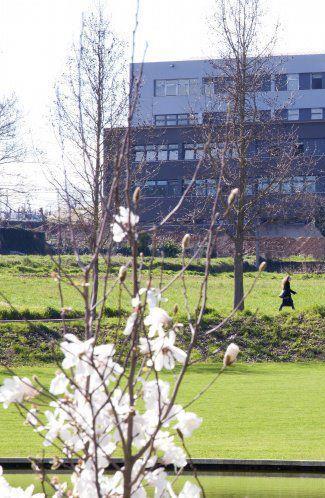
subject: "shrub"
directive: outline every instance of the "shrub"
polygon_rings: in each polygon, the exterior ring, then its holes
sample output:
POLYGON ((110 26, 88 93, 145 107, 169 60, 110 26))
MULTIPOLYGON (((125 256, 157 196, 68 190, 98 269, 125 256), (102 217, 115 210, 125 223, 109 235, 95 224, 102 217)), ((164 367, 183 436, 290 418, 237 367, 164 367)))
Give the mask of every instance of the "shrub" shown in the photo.
POLYGON ((159 250, 163 252, 165 257, 170 257, 172 258, 177 257, 180 253, 180 247, 172 240, 166 240, 163 244, 159 246, 159 250))
POLYGON ((149 256, 151 253, 151 236, 147 233, 140 233, 138 239, 138 249, 139 253, 143 253, 144 256, 149 256))

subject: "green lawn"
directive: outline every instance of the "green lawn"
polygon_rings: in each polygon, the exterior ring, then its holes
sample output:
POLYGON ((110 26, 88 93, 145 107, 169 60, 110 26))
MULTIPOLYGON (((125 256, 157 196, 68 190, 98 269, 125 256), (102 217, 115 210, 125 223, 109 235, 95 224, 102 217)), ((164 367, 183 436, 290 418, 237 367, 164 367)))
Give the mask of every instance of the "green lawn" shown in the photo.
MULTIPOLYGON (((325 404, 324 387, 325 363, 313 363, 275 364, 270 363, 254 364, 239 364, 226 371, 213 387, 190 408, 205 420, 189 441, 189 447, 194 457, 223 458, 325 460, 325 423, 324 418, 325 404)), ((0 409, 0 457, 37 455, 41 455, 39 439, 28 427, 24 427, 19 416, 13 408, 6 410, 0 409)), ((186 403, 202 388, 207 384, 217 370, 217 365, 199 365, 193 367, 186 378, 179 400, 180 403, 186 403)), ((51 367, 28 367, 17 369, 21 375, 38 375, 44 383, 48 383, 55 369, 51 367)))
MULTIPOLYGON (((1 284, 1 292, 11 304, 19 309, 27 308, 35 311, 49 307, 60 309, 60 303, 57 283, 48 277, 37 276, 5 275, 1 276, 0 272, 1 284)), ((246 301, 246 309, 263 314, 277 315, 280 300, 278 296, 280 292, 281 274, 265 273, 260 278, 255 288, 246 301)), ((325 275, 298 275, 293 277, 292 287, 298 293, 295 299, 297 311, 307 310, 315 306, 324 305, 325 275)), ((208 307, 213 308, 223 315, 231 311, 233 295, 233 275, 228 273, 210 276, 209 288, 208 307)), ((180 313, 184 312, 184 301, 181 283, 177 281, 164 295, 169 299, 166 308, 171 311, 175 303, 179 305, 180 313)), ((188 292, 190 305, 192 309, 196 304, 202 279, 202 275, 187 275, 188 292)), ((64 295, 65 305, 77 310, 82 310, 82 301, 78 292, 70 286, 65 283, 64 288, 64 295)), ((118 299, 117 290, 109 298, 107 304, 110 308, 117 308, 118 299)), ((255 273, 246 273, 245 278, 245 288, 248 289, 253 281, 255 273)), ((127 310, 130 306, 130 299, 125 291, 122 296, 122 306, 127 310)), ((174 274, 164 274, 164 283, 168 282, 174 274)), ((7 307, 6 301, 0 295, 0 307, 7 307)), ((144 286, 146 281, 144 277, 144 286)))

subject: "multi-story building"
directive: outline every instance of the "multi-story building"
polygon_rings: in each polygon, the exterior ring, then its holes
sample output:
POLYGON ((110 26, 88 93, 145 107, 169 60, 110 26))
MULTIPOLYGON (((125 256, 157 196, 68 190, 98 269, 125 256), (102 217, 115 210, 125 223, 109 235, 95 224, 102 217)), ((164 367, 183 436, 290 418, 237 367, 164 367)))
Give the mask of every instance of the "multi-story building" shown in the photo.
MULTIPOLYGON (((196 165, 203 152, 204 137, 202 131, 206 122, 212 118, 215 126, 223 122, 225 115, 225 103, 222 99, 218 71, 208 60, 192 60, 186 61, 152 62, 134 65, 132 69, 135 75, 141 70, 142 82, 136 110, 133 117, 134 133, 134 164, 145 164, 145 171, 142 196, 145 200, 144 222, 157 220, 176 204, 191 178, 196 165)), ((262 117, 266 119, 275 113, 274 102, 281 111, 281 119, 288 128, 294 126, 297 131, 299 154, 306 155, 312 153, 315 159, 312 167, 305 171, 298 168, 278 186, 277 195, 289 196, 302 191, 322 196, 325 192, 325 55, 297 55, 284 58, 275 58, 276 74, 266 77, 263 82, 257 104, 262 117)), ((198 177, 178 217, 171 220, 169 225, 177 228, 180 223, 195 222, 199 228, 207 223, 202 206, 208 204, 215 191, 215 183, 207 167, 198 177)), ((268 223, 267 212, 261 229, 264 236, 320 237, 316 229, 311 225, 306 211, 294 209, 287 217, 268 223)), ((262 175, 259 181, 268 181, 262 175)))

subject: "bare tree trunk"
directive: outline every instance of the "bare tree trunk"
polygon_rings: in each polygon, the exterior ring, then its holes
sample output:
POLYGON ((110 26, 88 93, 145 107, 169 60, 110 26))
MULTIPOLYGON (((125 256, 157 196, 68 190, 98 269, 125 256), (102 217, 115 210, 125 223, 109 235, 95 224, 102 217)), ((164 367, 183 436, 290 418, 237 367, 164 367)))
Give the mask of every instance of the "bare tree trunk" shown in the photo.
POLYGON ((256 221, 255 236, 255 264, 256 268, 259 268, 260 260, 260 242, 259 225, 259 221, 258 217, 256 221))
POLYGON ((243 253, 244 249, 243 238, 240 234, 235 240, 234 268, 234 309, 237 309, 241 311, 244 310, 244 295, 243 272, 243 253))

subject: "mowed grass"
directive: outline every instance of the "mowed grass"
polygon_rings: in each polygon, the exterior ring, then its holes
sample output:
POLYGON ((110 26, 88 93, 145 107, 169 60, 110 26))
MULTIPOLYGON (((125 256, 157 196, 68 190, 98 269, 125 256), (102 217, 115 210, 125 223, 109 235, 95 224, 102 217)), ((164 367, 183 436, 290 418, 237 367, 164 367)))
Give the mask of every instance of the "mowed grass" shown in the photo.
MULTIPOLYGON (((1 286, 0 307, 8 307, 7 299, 15 307, 22 309, 27 308, 32 311, 42 310, 48 307, 60 308, 58 285, 52 278, 35 275, 31 276, 0 274, 1 286)), ((254 289, 246 299, 245 308, 251 312, 272 315, 277 314, 280 301, 279 297, 282 275, 271 273, 265 273, 260 276, 254 289)), ((292 288, 297 291, 295 302, 297 312, 307 310, 315 306, 325 306, 325 275, 295 275, 292 280, 292 288)), ((233 273, 222 273, 218 275, 211 275, 209 282, 208 306, 224 316, 231 311, 233 298, 233 273)), ((168 301, 165 306, 170 312, 176 302, 182 315, 185 311, 185 304, 182 285, 178 279, 164 294, 168 301)), ((192 311, 197 303, 203 276, 189 274, 186 278, 190 307, 192 311)), ((82 298, 79 293, 70 285, 63 283, 64 306, 70 306, 75 310, 83 310, 82 298)), ((118 289, 117 286, 108 298, 107 305, 115 310, 118 306, 118 289)), ((248 272, 245 276, 245 290, 249 289, 252 284, 256 274, 248 272)), ((130 299, 125 290, 122 294, 121 304, 124 309, 130 309, 130 299)), ((163 277, 163 284, 167 284, 174 274, 166 273, 163 277)), ((75 277, 76 283, 81 283, 80 277, 75 277)), ((146 277, 144 276, 142 285, 146 285, 146 277)), ((157 279, 152 284, 157 285, 157 279)))
MULTIPOLYGON (((226 371, 203 397, 197 401, 189 408, 203 418, 203 424, 187 442, 193 457, 208 458, 288 459, 297 460, 325 460, 325 398, 324 393, 325 363, 265 364, 238 364, 226 371)), ((0 457, 26 456, 31 455, 42 456, 41 439, 28 427, 23 426, 22 420, 14 408, 10 407, 7 411, 0 407, 0 457)), ((215 376, 219 365, 200 365, 192 366, 185 380, 179 397, 178 402, 184 404, 191 400, 215 376)), ((55 367, 26 367, 17 369, 20 375, 37 375, 45 385, 49 383, 55 367)), ((172 380, 172 375, 168 374, 165 379, 172 380)), ((0 381, 5 376, 2 371, 0 381)))

